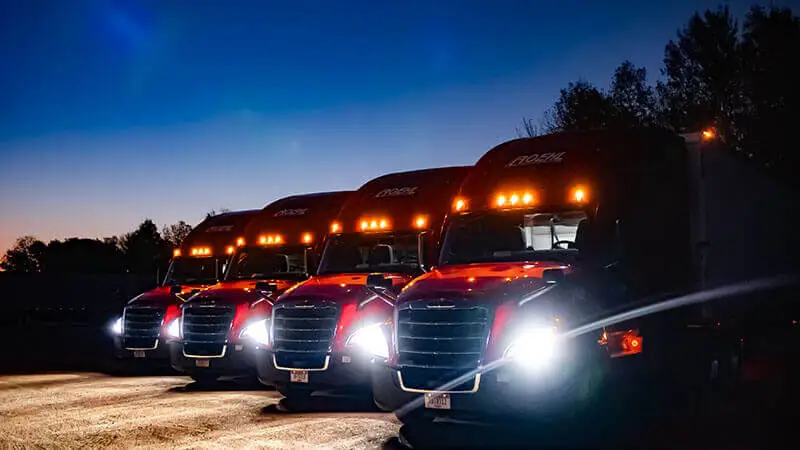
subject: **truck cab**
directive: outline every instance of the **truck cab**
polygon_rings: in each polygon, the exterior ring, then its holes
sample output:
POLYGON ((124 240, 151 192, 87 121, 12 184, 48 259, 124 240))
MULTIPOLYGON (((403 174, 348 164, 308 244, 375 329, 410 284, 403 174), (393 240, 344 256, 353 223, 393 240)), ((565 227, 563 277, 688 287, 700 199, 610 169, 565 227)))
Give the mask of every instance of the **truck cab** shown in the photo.
POLYGON ((383 175, 365 184, 348 200, 331 226, 317 275, 289 290, 279 297, 273 306, 269 342, 257 351, 258 373, 261 383, 274 386, 294 404, 300 404, 316 390, 333 389, 353 393, 370 393, 369 369, 372 360, 387 358, 386 326, 391 320, 392 300, 415 277, 423 273, 427 262, 432 262, 436 255, 435 246, 453 196, 467 172, 466 167, 449 167, 383 175))
POLYGON ((171 366, 176 370, 186 373, 198 381, 211 382, 224 375, 229 376, 253 373, 254 361, 252 352, 256 346, 266 341, 267 321, 270 316, 273 302, 284 291, 309 277, 315 270, 327 225, 336 215, 350 192, 334 192, 292 196, 278 200, 268 205, 251 219, 231 249, 232 255, 221 282, 196 294, 180 306, 180 310, 168 329, 171 366))
POLYGON ((138 359, 168 364, 169 356, 166 344, 166 326, 179 315, 179 305, 195 294, 217 283, 233 252, 236 239, 243 232, 246 225, 257 211, 253 210, 226 213, 207 218, 192 230, 182 243, 180 248, 175 249, 166 275, 161 285, 134 298, 127 303, 122 314, 112 326, 116 357, 122 359, 138 359))
MULTIPOLYGON (((373 372, 373 389, 377 405, 394 412, 406 423, 444 418, 500 418, 569 413, 590 403, 619 368, 646 367, 670 371, 663 358, 646 359, 668 345, 672 348, 697 349, 696 341, 684 340, 686 347, 676 344, 684 335, 666 334, 697 318, 694 310, 675 319, 683 325, 675 328, 643 319, 592 327, 598 320, 644 298, 651 302, 692 291, 697 285, 695 250, 693 245, 687 145, 681 137, 666 131, 643 129, 565 133, 509 141, 485 153, 464 180, 447 221, 437 267, 414 280, 396 299, 388 362, 373 372)), ((714 319, 708 317, 697 329, 708 329, 714 319)))

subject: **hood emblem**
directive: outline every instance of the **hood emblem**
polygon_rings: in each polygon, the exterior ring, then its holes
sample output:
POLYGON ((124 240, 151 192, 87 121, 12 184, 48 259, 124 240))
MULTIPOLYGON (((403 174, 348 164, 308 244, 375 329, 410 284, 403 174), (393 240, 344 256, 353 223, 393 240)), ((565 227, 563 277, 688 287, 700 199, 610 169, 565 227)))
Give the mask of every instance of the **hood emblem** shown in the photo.
POLYGON ((456 306, 453 302, 442 299, 438 299, 440 300, 435 300, 427 303, 425 308, 438 309, 444 309, 453 308, 456 306))

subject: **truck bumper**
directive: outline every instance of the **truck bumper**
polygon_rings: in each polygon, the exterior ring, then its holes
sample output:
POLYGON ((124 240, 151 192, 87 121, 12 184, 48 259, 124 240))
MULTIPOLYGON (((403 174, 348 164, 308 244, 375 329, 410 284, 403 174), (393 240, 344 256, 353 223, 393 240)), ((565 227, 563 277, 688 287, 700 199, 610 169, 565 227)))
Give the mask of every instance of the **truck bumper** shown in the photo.
POLYGON ((223 357, 198 358, 185 356, 183 352, 183 344, 179 342, 170 342, 169 347, 171 366, 176 370, 190 375, 225 376, 232 376, 253 374, 255 366, 254 355, 254 347, 246 344, 232 344, 227 347, 223 357))
POLYGON ((335 352, 330 353, 326 370, 308 370, 308 383, 291 383, 291 370, 278 369, 275 364, 272 351, 260 349, 256 351, 257 368, 259 381, 263 384, 277 387, 294 385, 312 390, 335 389, 358 391, 369 391, 371 384, 370 371, 377 365, 372 363, 370 358, 364 355, 335 352))
POLYGON ((481 374, 477 382, 472 378, 458 387, 462 392, 449 392, 449 409, 435 409, 425 407, 425 389, 415 390, 406 379, 401 387, 402 371, 384 364, 376 365, 371 372, 373 393, 377 406, 386 411, 394 411, 401 420, 410 416, 423 417, 430 420, 440 418, 490 422, 523 419, 553 420, 581 414, 599 402, 600 395, 605 388, 608 376, 608 367, 602 358, 569 370, 533 372, 509 364, 481 374), (463 392, 462 385, 473 388, 475 392, 463 392))
POLYGON ((149 350, 138 350, 140 351, 129 350, 123 347, 122 343, 122 339, 119 335, 114 337, 115 356, 117 359, 126 360, 133 360, 142 361, 143 363, 162 364, 168 364, 170 359, 170 353, 168 345, 160 339, 155 349, 149 350))

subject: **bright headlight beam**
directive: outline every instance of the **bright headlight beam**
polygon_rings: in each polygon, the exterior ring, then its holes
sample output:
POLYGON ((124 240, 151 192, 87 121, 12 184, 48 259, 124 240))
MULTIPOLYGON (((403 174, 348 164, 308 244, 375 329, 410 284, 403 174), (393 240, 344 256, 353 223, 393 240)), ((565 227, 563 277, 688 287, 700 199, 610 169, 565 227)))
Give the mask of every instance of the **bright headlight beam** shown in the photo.
POLYGON ((554 328, 542 328, 525 329, 507 348, 505 352, 505 357, 526 369, 533 370, 546 366, 552 360, 556 353, 557 339, 554 328))
POLYGON ((355 347, 360 349, 370 355, 388 359, 388 344, 380 324, 371 324, 363 327, 354 332, 347 340, 347 346, 355 347))
POLYGON ((123 330, 122 323, 122 317, 120 317, 115 320, 111 326, 110 330, 111 330, 112 334, 117 335, 117 336, 122 335, 123 330))
POLYGON ((180 318, 176 318, 169 323, 167 327, 166 331, 168 338, 175 339, 181 339, 181 329, 180 318))
POLYGON ((252 340, 258 344, 266 346, 269 345, 269 332, 267 326, 267 319, 262 319, 249 324, 244 328, 240 334, 240 337, 252 340))

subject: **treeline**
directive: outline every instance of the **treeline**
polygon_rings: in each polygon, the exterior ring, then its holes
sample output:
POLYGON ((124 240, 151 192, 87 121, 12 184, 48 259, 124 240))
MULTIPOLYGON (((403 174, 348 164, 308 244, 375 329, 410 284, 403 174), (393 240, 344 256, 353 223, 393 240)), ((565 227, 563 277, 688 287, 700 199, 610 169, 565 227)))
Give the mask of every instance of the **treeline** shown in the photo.
POLYGON ((0 261, 0 266, 4 271, 18 273, 70 273, 97 274, 126 273, 155 276, 164 273, 174 248, 178 247, 191 230, 191 226, 182 221, 165 227, 160 231, 152 221, 147 218, 134 231, 118 236, 101 239, 71 238, 63 240, 53 240, 46 244, 31 235, 18 238, 14 246, 6 252, 0 261))
POLYGON ((680 132, 691 132, 713 127, 730 148, 792 182, 797 182, 800 159, 793 128, 800 117, 800 19, 788 8, 756 6, 750 9, 740 24, 727 7, 695 13, 678 32, 677 37, 666 44, 660 80, 654 85, 647 84, 647 70, 626 60, 614 71, 608 89, 599 88, 583 80, 571 82, 564 88, 553 106, 546 111, 540 123, 524 118, 518 132, 521 136, 535 136, 543 133, 616 127, 647 126, 665 127, 680 132))

